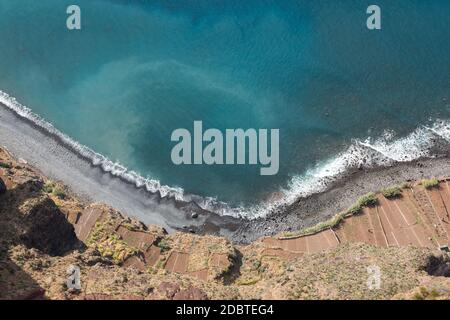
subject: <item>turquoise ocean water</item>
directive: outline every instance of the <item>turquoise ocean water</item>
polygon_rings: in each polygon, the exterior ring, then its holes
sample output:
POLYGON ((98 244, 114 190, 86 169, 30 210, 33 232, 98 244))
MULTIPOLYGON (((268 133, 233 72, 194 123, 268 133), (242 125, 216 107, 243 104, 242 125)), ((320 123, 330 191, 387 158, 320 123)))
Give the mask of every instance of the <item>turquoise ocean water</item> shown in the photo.
POLYGON ((76 0, 82 12, 82 30, 70 31, 66 28, 66 8, 75 2, 63 0, 0 0, 0 88, 78 142, 150 179, 151 188, 173 187, 175 191, 216 198, 234 207, 251 207, 281 190, 286 201, 321 189, 319 180, 338 174, 353 166, 389 164, 430 155, 429 146, 437 139, 450 140, 447 121, 450 117, 450 1, 418 0, 375 1, 382 8, 382 31, 369 31, 366 27, 366 9, 373 1, 358 0, 336 1, 197 0, 193 1, 150 1, 76 0), (227 128, 280 128, 280 172, 274 176, 259 176, 259 166, 174 166, 170 160, 171 132, 178 128, 192 128, 193 120, 202 120, 204 127, 227 128))

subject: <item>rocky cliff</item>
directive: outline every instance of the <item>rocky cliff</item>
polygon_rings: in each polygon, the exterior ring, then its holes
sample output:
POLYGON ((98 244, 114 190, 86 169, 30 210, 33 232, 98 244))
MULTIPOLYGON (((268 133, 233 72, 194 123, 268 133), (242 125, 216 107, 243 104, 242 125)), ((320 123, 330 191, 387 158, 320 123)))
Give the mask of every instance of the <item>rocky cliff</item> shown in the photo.
POLYGON ((450 234, 447 206, 450 196, 447 192, 447 181, 443 180, 429 189, 419 185, 405 187, 392 198, 377 194, 373 202, 362 203, 333 220, 311 229, 259 240, 245 246, 234 245, 225 238, 187 233, 168 234, 159 226, 147 226, 103 204, 93 204, 78 198, 60 183, 51 181, 23 161, 15 160, 5 149, 0 149, 0 299, 386 299, 395 298, 418 299, 445 299, 450 297, 450 265, 448 255, 444 252, 450 234), (80 268, 80 289, 67 287, 68 269, 74 266, 80 268), (380 283, 375 288, 369 284, 374 270, 378 270, 380 283))

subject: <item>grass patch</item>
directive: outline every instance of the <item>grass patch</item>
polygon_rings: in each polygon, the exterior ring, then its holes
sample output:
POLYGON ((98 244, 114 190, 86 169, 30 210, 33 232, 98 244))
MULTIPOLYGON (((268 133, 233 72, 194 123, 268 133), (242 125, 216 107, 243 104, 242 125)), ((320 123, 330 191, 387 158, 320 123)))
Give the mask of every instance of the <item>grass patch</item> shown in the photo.
POLYGON ((157 269, 163 269, 165 268, 166 260, 164 259, 160 259, 157 263, 155 267, 157 269))
POLYGON ((58 186, 57 184, 52 181, 47 181, 44 185, 42 189, 45 193, 53 194, 54 195, 61 199, 64 199, 66 196, 66 194, 63 189, 58 186))
POLYGON ((341 222, 343 221, 346 215, 346 212, 343 212, 336 215, 330 219, 319 223, 313 226, 294 232, 286 232, 281 235, 284 237, 288 237, 286 238, 293 237, 304 236, 314 234, 329 228, 336 226, 341 222))
POLYGON ((47 181, 44 185, 42 189, 45 193, 52 193, 54 188, 56 187, 56 184, 55 183, 51 181, 47 181))
POLYGON ((136 249, 129 246, 123 241, 122 241, 118 235, 112 233, 108 238, 101 242, 96 245, 97 250, 99 251, 102 256, 110 258, 116 263, 119 264, 125 261, 129 257, 140 252, 136 249))
POLYGON ((402 192, 402 188, 399 186, 392 186, 394 187, 389 187, 381 190, 382 195, 388 199, 391 199, 396 198, 401 196, 402 192))
POLYGON ((157 247, 159 247, 160 248, 162 253, 165 252, 169 251, 171 248, 171 247, 168 241, 164 239, 163 239, 157 243, 157 247))
POLYGON ((256 278, 244 279, 239 280, 235 283, 238 285, 245 286, 253 285, 260 281, 261 279, 258 277, 254 277, 256 278))
POLYGON ((434 300, 440 296, 439 292, 438 292, 434 289, 430 291, 426 288, 424 287, 420 287, 419 290, 419 292, 416 292, 413 297, 416 300, 434 300))
POLYGON ((97 221, 93 229, 92 229, 86 242, 89 246, 94 245, 103 238, 106 232, 106 228, 103 222, 97 221))
POLYGON ((13 167, 9 164, 4 162, 0 162, 0 167, 6 169, 10 169, 13 167))
POLYGON ((376 205, 378 201, 375 193, 371 192, 359 198, 356 203, 345 211, 337 214, 330 219, 319 223, 313 226, 294 232, 286 232, 282 233, 282 237, 288 238, 295 237, 304 236, 314 234, 327 229, 338 226, 346 217, 358 214, 362 209, 363 207, 376 205))
POLYGON ((59 187, 55 187, 53 190, 52 194, 56 196, 61 199, 64 199, 66 197, 66 193, 60 188, 59 187))
POLYGON ((433 178, 429 179, 423 179, 421 182, 422 186, 426 188, 427 189, 431 189, 439 186, 439 180, 436 178, 433 178))
POLYGON ((377 204, 377 198, 375 193, 371 192, 363 196, 358 199, 357 204, 360 208, 367 206, 373 206, 377 204))
POLYGON ((257 260, 253 262, 253 269, 255 270, 259 270, 259 269, 261 266, 261 261, 259 260, 257 260))
POLYGON ((86 242, 88 246, 93 247, 98 250, 101 255, 108 258, 112 259, 114 263, 119 264, 125 261, 130 256, 138 254, 140 251, 135 248, 130 246, 126 243, 116 234, 110 234, 109 229, 106 224, 101 222, 97 222, 94 227, 86 242))

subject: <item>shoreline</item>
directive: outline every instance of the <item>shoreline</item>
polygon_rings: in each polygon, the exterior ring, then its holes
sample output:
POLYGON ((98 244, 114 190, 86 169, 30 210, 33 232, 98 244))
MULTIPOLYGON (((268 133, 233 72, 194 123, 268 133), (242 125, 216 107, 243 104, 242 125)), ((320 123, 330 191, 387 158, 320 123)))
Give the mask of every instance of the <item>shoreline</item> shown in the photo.
POLYGON ((324 191, 298 200, 294 203, 280 208, 267 217, 252 220, 240 219, 229 216, 223 216, 204 210, 193 202, 180 201, 170 197, 163 197, 158 193, 153 193, 137 186, 94 165, 73 150, 57 137, 0 103, 0 144, 12 153, 15 158, 21 158, 50 178, 64 183, 77 195, 89 201, 105 203, 128 215, 136 218, 147 224, 155 224, 165 228, 170 232, 178 230, 190 231, 201 234, 212 234, 224 236, 236 243, 248 243, 265 236, 272 236, 280 232, 299 230, 325 220, 346 209, 359 197, 368 192, 374 191, 410 180, 419 180, 423 178, 448 176, 450 169, 450 157, 420 159, 409 162, 399 162, 390 167, 378 167, 371 169, 353 170, 333 183, 324 191), (198 218, 192 218, 192 212, 198 213, 198 218))
POLYGON ((0 145, 4 146, 16 159, 22 158, 29 164, 53 180, 60 181, 67 186, 77 195, 90 202, 99 202, 107 204, 128 215, 136 218, 147 224, 154 224, 165 228, 170 232, 183 229, 190 230, 200 233, 211 233, 229 237, 236 229, 239 224, 238 219, 230 217, 222 217, 202 209, 194 203, 176 200, 172 197, 163 197, 158 193, 153 193, 137 186, 103 170, 100 166, 95 166, 88 160, 72 150, 51 133, 46 131, 35 124, 29 119, 22 117, 12 110, 0 103, 0 145), (191 216, 194 211, 199 216, 193 220, 191 216))
POLYGON ((264 236, 272 236, 285 231, 295 231, 310 227, 331 218, 336 214, 345 210, 352 206, 358 198, 370 192, 376 192, 382 189, 407 182, 418 181, 422 179, 434 177, 443 178, 450 174, 450 156, 446 155, 438 158, 424 158, 405 163, 398 163, 390 167, 380 167, 364 170, 355 170, 341 178, 323 192, 317 193, 305 198, 300 198, 294 203, 278 210, 264 220, 260 219, 244 223, 236 233, 234 237, 246 243, 254 241, 264 236))

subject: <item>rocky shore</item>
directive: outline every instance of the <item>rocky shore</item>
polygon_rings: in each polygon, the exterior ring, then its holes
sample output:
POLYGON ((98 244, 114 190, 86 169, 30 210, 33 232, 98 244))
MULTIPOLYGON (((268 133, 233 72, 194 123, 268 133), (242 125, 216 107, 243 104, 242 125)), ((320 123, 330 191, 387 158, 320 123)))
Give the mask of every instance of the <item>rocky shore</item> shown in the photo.
POLYGON ((281 208, 266 219, 259 219, 243 223, 232 237, 235 241, 247 243, 255 240, 263 236, 274 235, 284 231, 291 231, 309 227, 329 218, 351 206, 358 198, 369 192, 374 192, 410 181, 418 181, 425 178, 434 177, 447 177, 450 172, 450 157, 445 157, 430 159, 422 159, 405 163, 399 163, 392 167, 376 168, 368 170, 356 170, 341 178, 328 189, 321 193, 315 194, 307 198, 301 198, 291 205, 281 208))
POLYGON ((188 231, 198 234, 210 234, 227 237, 234 243, 248 244, 264 236, 272 236, 280 232, 306 228, 331 217, 338 212, 344 210, 365 193, 378 190, 410 180, 419 180, 425 177, 445 177, 450 171, 450 162, 448 157, 433 159, 423 159, 406 163, 399 163, 393 167, 379 168, 349 172, 334 183, 325 191, 306 198, 300 198, 290 206, 282 207, 268 217, 252 220, 239 219, 227 216, 223 216, 204 210, 195 203, 176 200, 171 197, 163 197, 158 193, 151 193, 119 178, 91 163, 88 159, 84 159, 68 145, 62 142, 57 136, 38 126, 32 121, 20 115, 0 103, 0 145, 6 146, 17 158, 23 158, 28 163, 41 171, 45 175, 54 180, 63 181, 77 196, 85 201, 106 203, 132 217, 136 218, 145 223, 158 225, 170 232, 177 230, 188 231))

